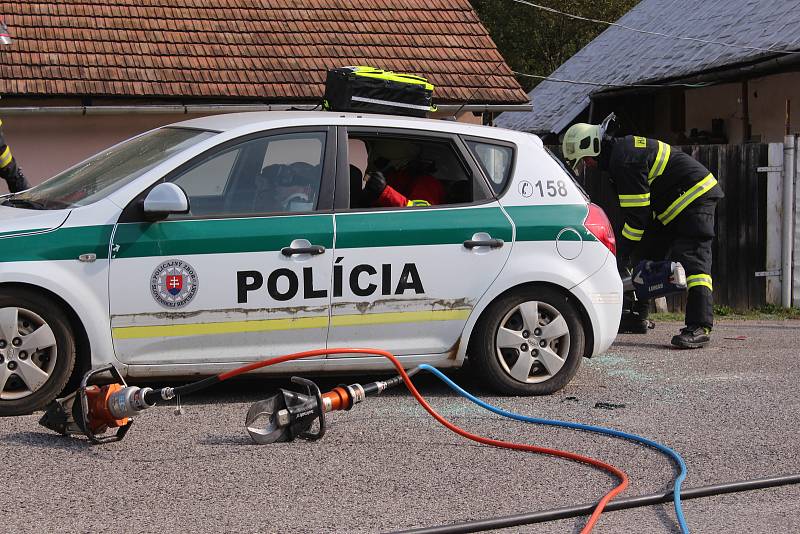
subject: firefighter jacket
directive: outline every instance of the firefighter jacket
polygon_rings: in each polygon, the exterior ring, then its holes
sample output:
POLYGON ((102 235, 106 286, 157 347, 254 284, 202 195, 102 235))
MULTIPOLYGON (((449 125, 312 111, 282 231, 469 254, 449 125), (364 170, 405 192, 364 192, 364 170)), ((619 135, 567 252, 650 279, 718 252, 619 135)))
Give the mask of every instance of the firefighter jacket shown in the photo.
POLYGON ((673 150, 671 146, 660 141, 636 136, 627 136, 610 141, 611 151, 602 150, 608 155, 607 168, 616 184, 620 207, 624 222, 620 244, 620 256, 624 259, 642 238, 649 224, 656 221, 666 227, 686 209, 700 199, 717 200, 725 195, 714 176, 703 165, 681 150, 673 150))
POLYGON ((6 143, 2 130, 2 120, 0 120, 0 177, 6 180, 10 192, 15 193, 29 188, 29 185, 11 152, 10 148, 6 143))

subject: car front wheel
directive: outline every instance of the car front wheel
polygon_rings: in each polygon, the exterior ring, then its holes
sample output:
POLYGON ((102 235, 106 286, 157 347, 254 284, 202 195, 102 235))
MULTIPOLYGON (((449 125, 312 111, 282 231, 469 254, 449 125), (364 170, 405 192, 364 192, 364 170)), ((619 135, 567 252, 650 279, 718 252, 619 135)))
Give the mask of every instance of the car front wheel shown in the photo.
POLYGON ((76 356, 74 338, 67 318, 62 309, 42 296, 26 290, 11 289, 0 292, 0 416, 27 414, 42 408, 60 393, 73 371, 76 356))
POLYGON ((477 378, 493 389, 505 394, 526 395, 542 395, 552 393, 564 387, 576 373, 584 352, 585 336, 580 316, 574 303, 564 294, 552 288, 543 286, 522 288, 511 292, 492 303, 482 317, 473 334, 469 358, 475 364, 473 368, 477 378))

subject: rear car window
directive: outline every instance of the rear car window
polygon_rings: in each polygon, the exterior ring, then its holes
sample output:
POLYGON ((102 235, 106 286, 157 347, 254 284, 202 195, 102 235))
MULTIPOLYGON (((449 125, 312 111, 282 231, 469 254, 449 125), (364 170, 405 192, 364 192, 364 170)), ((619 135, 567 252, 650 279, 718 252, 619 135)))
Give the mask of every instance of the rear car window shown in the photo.
POLYGON ((574 171, 569 168, 562 159, 557 156, 551 149, 546 146, 544 148, 546 152, 553 160, 557 162, 564 172, 577 187, 587 202, 590 202, 590 198, 588 194, 583 186, 579 181, 576 176, 574 171))
POLYGON ((491 186, 496 194, 502 193, 510 177, 511 173, 514 153, 511 147, 476 141, 468 140, 467 144, 486 174, 489 178, 491 186))
POLYGON ((445 138, 414 136, 392 133, 387 129, 378 135, 371 133, 349 132, 348 145, 348 161, 350 173, 350 209, 367 209, 391 207, 400 207, 392 203, 405 197, 409 201, 424 201, 426 204, 414 204, 416 210, 426 206, 466 204, 482 201, 490 196, 481 179, 476 181, 468 170, 460 153, 451 140, 445 138), (376 201, 363 191, 369 175, 377 171, 384 176, 387 184, 394 192, 393 200, 385 203, 376 201))

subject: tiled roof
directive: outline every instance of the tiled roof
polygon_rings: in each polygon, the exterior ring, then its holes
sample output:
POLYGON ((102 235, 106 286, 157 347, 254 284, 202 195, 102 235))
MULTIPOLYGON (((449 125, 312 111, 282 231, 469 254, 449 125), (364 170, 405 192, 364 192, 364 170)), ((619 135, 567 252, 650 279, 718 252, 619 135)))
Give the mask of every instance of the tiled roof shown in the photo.
POLYGON ((527 98, 467 0, 0 0, 0 14, 4 15, 15 43, 0 50, 0 95, 84 95, 252 99, 260 101, 294 101, 316 99, 322 96, 325 71, 331 67, 362 64, 425 76, 436 85, 434 100, 439 103, 468 100, 478 103, 527 103, 527 98))
MULTIPOLYGON (((551 74, 554 78, 589 81, 610 84, 650 83, 683 77, 696 73, 771 57, 773 53, 694 41, 680 40, 639 33, 617 27, 610 27, 551 74)), ((617 22, 631 27, 650 31, 717 41, 750 47, 800 50, 800 1, 726 0, 643 0, 617 22)), ((591 86, 544 81, 531 92, 533 112, 502 113, 495 123, 506 127, 533 132, 558 132, 588 106, 590 94, 600 89, 591 86)))

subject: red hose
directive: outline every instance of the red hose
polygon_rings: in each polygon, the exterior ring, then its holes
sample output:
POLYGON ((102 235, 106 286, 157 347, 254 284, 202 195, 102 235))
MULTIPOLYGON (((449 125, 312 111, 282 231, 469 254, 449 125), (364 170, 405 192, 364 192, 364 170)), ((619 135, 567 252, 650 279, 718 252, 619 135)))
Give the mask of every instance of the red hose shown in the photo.
POLYGON ((333 348, 331 349, 320 349, 296 353, 273 358, 253 363, 218 375, 218 380, 223 381, 253 370, 288 361, 310 357, 332 354, 365 354, 382 356, 389 359, 402 377, 407 388, 419 403, 431 416, 448 429, 468 439, 484 444, 502 448, 526 451, 569 459, 599 468, 619 478, 620 483, 603 497, 598 503, 587 523, 581 531, 582 534, 591 532, 608 502, 628 486, 628 477, 626 473, 615 467, 599 460, 567 451, 510 442, 483 437, 466 431, 455 425, 437 413, 420 394, 396 357, 387 351, 376 349, 346 348, 333 348))

